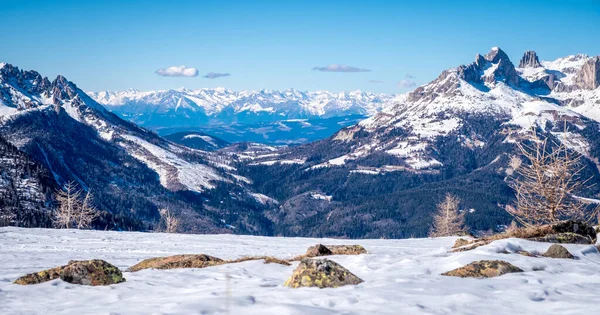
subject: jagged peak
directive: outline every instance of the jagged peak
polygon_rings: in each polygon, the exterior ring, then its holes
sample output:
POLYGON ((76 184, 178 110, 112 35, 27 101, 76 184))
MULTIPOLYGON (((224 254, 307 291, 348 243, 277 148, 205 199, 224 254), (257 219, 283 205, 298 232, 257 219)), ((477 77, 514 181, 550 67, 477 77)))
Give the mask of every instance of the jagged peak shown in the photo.
POLYGON ((498 47, 492 47, 492 48, 489 53, 485 55, 485 59, 490 62, 494 63, 498 63, 500 60, 504 60, 504 62, 510 62, 510 60, 508 56, 503 50, 498 47))
POLYGON ((520 61, 519 66, 519 68, 534 68, 541 67, 541 64, 538 57, 536 52, 532 50, 526 50, 524 54, 520 61))

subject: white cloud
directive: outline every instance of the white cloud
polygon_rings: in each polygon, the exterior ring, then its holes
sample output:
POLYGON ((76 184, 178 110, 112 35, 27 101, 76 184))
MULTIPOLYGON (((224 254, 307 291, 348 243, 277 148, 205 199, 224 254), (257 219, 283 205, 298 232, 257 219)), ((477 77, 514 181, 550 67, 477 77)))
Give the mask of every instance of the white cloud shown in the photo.
POLYGON ((211 79, 215 79, 217 78, 230 76, 230 74, 228 73, 218 73, 210 72, 203 76, 203 78, 211 79))
POLYGON ((367 82, 372 83, 380 84, 385 82, 382 81, 380 80, 370 80, 367 82))
POLYGON ((413 88, 417 85, 416 84, 414 81, 410 80, 400 80, 397 84, 398 87, 403 88, 413 88))
POLYGON ((189 68, 183 65, 181 66, 172 66, 165 69, 159 69, 155 72, 161 76, 176 77, 196 77, 198 74, 198 70, 195 68, 189 68))
POLYGON ((313 70, 325 72, 369 72, 372 71, 368 69, 364 69, 351 66, 334 64, 333 64, 323 67, 314 67, 313 70))

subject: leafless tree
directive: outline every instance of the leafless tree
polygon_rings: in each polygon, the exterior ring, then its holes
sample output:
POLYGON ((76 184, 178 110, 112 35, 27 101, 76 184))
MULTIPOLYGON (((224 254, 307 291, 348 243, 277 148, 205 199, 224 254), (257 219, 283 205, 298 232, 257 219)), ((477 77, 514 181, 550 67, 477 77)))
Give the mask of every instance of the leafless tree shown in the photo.
POLYGON ((534 129, 530 134, 529 143, 521 142, 516 144, 527 163, 520 164, 517 170, 515 179, 511 182, 511 187, 516 191, 516 206, 507 206, 506 210, 521 224, 525 226, 532 226, 559 221, 565 219, 583 219, 585 207, 589 206, 574 194, 586 186, 589 179, 580 178, 584 167, 581 162, 582 156, 573 150, 569 150, 563 142, 549 143, 547 138, 540 139, 534 129))
POLYGON ((92 203, 93 197, 90 190, 82 197, 83 191, 77 188, 75 183, 71 181, 63 185, 63 189, 57 191, 55 196, 58 203, 58 207, 55 211, 54 218, 54 223, 57 228, 69 228, 86 229, 90 228, 93 220, 98 217, 98 213, 92 203))
POLYGON ((179 223, 179 219, 167 208, 165 209, 161 209, 160 211, 161 221, 164 225, 164 232, 169 233, 176 233, 178 228, 179 223))
POLYGON ((63 187, 63 188, 56 191, 55 197, 58 203, 58 206, 54 214, 54 225, 58 228, 70 228, 74 226, 75 219, 78 207, 79 207, 79 199, 81 196, 81 190, 77 190, 75 183, 69 180, 63 187))
POLYGON ((460 211, 459 208, 460 200, 455 196, 449 193, 447 193, 443 201, 437 204, 437 211, 434 215, 433 220, 433 225, 429 234, 431 237, 452 236, 464 231, 464 219, 465 213, 460 211))
POLYGON ((80 202, 76 217, 76 227, 79 229, 88 229, 92 227, 93 220, 97 218, 99 214, 97 210, 93 205, 93 196, 89 189, 84 198, 80 202))

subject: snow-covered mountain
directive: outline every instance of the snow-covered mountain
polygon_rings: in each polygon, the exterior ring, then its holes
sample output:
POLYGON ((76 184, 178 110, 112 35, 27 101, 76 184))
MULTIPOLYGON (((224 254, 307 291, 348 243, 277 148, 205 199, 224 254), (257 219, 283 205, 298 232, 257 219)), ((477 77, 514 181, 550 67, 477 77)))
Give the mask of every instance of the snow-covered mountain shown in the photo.
POLYGON ((23 71, 9 64, 0 64, 0 133, 3 137, 49 170, 57 184, 61 185, 68 181, 74 181, 85 190, 93 190, 99 209, 145 221, 153 221, 157 215, 157 208, 177 204, 181 214, 189 219, 190 229, 218 229, 226 219, 217 211, 226 196, 215 199, 216 207, 211 207, 213 214, 206 214, 206 209, 215 195, 211 193, 218 187, 226 187, 241 203, 244 199, 256 203, 255 198, 243 186, 246 181, 233 173, 234 169, 227 165, 228 161, 204 151, 195 150, 170 142, 111 113, 61 75, 52 81, 33 71, 23 71), (192 192, 198 196, 182 196, 186 192, 192 192))
POLYGON ((329 136, 340 128, 356 122, 360 119, 370 116, 392 104, 393 96, 359 91, 333 93, 325 91, 311 92, 304 92, 292 89, 281 91, 267 90, 238 92, 222 88, 189 90, 183 89, 142 92, 133 89, 117 92, 90 92, 89 95, 112 112, 123 118, 164 134, 171 132, 193 130, 215 134, 229 142, 246 141, 259 141, 271 143, 301 143, 329 136), (279 125, 300 120, 312 122, 301 125, 281 129, 279 125))
MULTIPOLYGON (((569 148, 584 154, 589 176, 600 179, 596 162, 600 154, 600 58, 581 55, 570 56, 553 61, 539 61, 536 52, 527 51, 516 68, 502 49, 494 48, 485 56, 477 54, 473 63, 445 70, 433 81, 396 98, 396 104, 353 126, 344 128, 328 139, 255 158, 250 162, 247 175, 252 179, 269 178, 255 189, 268 195, 268 188, 283 181, 285 186, 277 189, 283 207, 271 215, 285 233, 307 231, 307 223, 320 232, 312 235, 338 235, 355 229, 358 220, 362 225, 358 234, 373 237, 382 235, 407 236, 408 230, 424 236, 426 228, 415 224, 423 220, 422 216, 432 211, 445 192, 453 192, 465 200, 465 206, 476 210, 473 215, 474 225, 492 227, 509 219, 502 208, 515 196, 507 184, 507 174, 512 172, 508 162, 517 153, 514 143, 523 139, 532 128, 555 141, 563 141, 569 148), (332 198, 319 207, 315 206, 313 198, 303 198, 309 190, 332 198)), ((597 194, 597 189, 586 193, 597 194)))

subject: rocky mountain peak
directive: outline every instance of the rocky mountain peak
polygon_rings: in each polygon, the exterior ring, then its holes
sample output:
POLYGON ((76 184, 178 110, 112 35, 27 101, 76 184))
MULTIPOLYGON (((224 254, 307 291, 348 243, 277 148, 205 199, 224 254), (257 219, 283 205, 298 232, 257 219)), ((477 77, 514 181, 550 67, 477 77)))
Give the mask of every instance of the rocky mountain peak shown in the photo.
POLYGON ((580 87, 584 89, 591 90, 595 89, 600 87, 600 55, 592 58, 585 62, 574 78, 574 82, 580 87))
POLYGON ((484 58, 488 61, 495 64, 496 63, 500 62, 500 60, 508 61, 512 64, 507 54, 502 50, 498 47, 493 47, 488 54, 486 54, 484 58))
POLYGON ((531 50, 527 50, 524 54, 520 61, 519 66, 519 68, 534 68, 541 67, 541 65, 536 52, 531 50))

